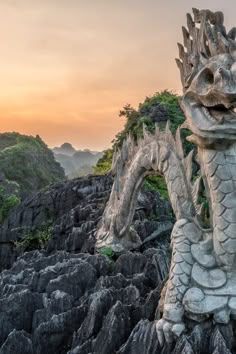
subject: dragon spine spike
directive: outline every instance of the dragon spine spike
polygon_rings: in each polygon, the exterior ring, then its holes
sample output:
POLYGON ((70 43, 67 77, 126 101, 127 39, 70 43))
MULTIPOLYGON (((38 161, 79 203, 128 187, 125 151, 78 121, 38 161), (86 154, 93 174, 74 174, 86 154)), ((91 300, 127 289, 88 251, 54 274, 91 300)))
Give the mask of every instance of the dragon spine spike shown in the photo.
POLYGON ((132 139, 131 133, 129 132, 126 139, 127 143, 130 144, 132 139))
POLYGON ((175 142, 174 138, 170 129, 170 121, 168 120, 166 125, 165 132, 165 138, 168 143, 174 148, 175 146, 175 142))
POLYGON ((144 145, 144 140, 142 138, 138 138, 137 143, 138 148, 142 148, 144 145))
POLYGON ((184 160, 184 166, 185 168, 187 181, 188 181, 191 186, 192 172, 192 166, 194 150, 191 150, 190 152, 184 160))
POLYGON ((133 155, 134 146, 133 142, 133 138, 131 134, 129 133, 126 139, 126 144, 128 151, 128 159, 130 159, 133 155))
POLYGON ((211 26, 207 21, 205 24, 205 33, 207 38, 210 51, 210 53, 212 57, 216 55, 217 55, 218 51, 218 46, 213 34, 211 26))
POLYGON ((155 134, 155 139, 158 140, 160 136, 160 131, 159 127, 157 123, 155 123, 155 131, 154 136, 155 134))
POLYGON ((177 43, 177 44, 179 51, 179 56, 182 61, 185 60, 186 60, 186 53, 185 53, 183 45, 181 43, 177 43))
POLYGON ((192 189, 192 193, 193 201, 195 208, 197 208, 199 201, 200 192, 202 187, 202 178, 203 177, 199 176, 194 183, 192 189))
POLYGON ((145 124, 143 124, 143 136, 144 142, 145 144, 149 143, 152 138, 150 135, 150 133, 149 133, 145 124))
POLYGON ((176 131, 176 139, 175 137, 176 143, 176 150, 178 154, 181 159, 184 159, 184 154, 182 142, 181 137, 180 131, 180 127, 178 127, 176 131))
POLYGON ((229 39, 234 40, 236 39, 236 27, 234 27, 228 32, 227 36, 229 39))
POLYGON ((123 162, 126 162, 128 160, 129 152, 129 147, 127 141, 128 140, 124 140, 122 145, 121 152, 121 158, 123 162))
POLYGON ((225 53, 229 52, 229 41, 225 39, 225 38, 222 33, 218 32, 217 34, 219 45, 219 53, 225 53))
POLYGON ((231 55, 234 59, 235 61, 236 59, 236 42, 231 39, 229 39, 229 51, 231 55))
POLYGON ((111 169, 113 172, 116 166, 117 160, 117 159, 119 155, 119 154, 116 149, 113 153, 112 160, 112 165, 111 169))
POLYGON ((182 86, 185 86, 185 78, 183 64, 180 59, 176 58, 175 60, 178 67, 180 71, 180 74, 182 86))
POLYGON ((190 13, 187 13, 187 25, 189 33, 192 38, 194 38, 195 34, 195 24, 190 13))
POLYGON ((182 32, 184 41, 184 45, 187 49, 189 53, 192 49, 192 42, 190 38, 189 33, 185 27, 183 25, 182 28, 182 32))

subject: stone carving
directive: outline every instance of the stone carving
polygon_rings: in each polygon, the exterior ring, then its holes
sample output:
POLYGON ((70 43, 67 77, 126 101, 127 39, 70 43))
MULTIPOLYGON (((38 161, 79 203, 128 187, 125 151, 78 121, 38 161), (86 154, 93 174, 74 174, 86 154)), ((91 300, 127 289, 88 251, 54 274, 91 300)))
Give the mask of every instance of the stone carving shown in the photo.
POLYGON ((174 139, 167 124, 165 133, 156 129, 155 135, 151 136, 144 129, 144 139, 136 145, 131 137, 126 140, 121 150, 114 157, 113 169, 115 176, 112 192, 97 234, 97 247, 111 247, 115 252, 135 248, 141 244, 138 236, 129 227, 134 211, 134 206, 138 191, 145 176, 149 174, 160 174, 164 175, 177 221, 171 234, 172 258, 169 279, 165 287, 163 315, 156 325, 159 341, 170 343, 185 330, 185 318, 188 317, 199 322, 212 316, 216 322, 226 324, 236 315, 236 153, 236 27, 227 32, 223 24, 223 13, 193 9, 193 16, 187 15, 187 29, 183 27, 184 46, 179 44, 179 57, 177 61, 183 86, 183 95, 181 106, 187 119, 183 126, 193 133, 188 139, 197 145, 199 162, 201 169, 201 176, 192 184, 192 152, 185 159, 181 142, 179 128, 174 139), (199 203, 199 193, 204 184, 210 211, 210 227, 206 230, 201 221, 202 207, 199 203))

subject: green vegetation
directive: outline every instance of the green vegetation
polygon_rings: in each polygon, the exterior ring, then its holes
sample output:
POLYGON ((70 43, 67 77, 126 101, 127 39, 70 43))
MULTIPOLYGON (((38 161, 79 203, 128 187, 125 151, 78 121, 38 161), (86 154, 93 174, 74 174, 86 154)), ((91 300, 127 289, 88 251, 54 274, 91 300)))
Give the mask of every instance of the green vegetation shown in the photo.
POLYGON ((20 200, 20 199, 17 195, 13 194, 7 195, 5 188, 1 187, 0 188, 0 223, 1 223, 5 220, 8 215, 10 210, 14 207, 19 204, 20 200))
POLYGON ((52 228, 51 226, 46 226, 39 229, 30 231, 26 233, 25 234, 20 240, 15 242, 15 246, 17 251, 20 252, 24 252, 33 250, 38 249, 42 250, 47 248, 48 242, 51 236, 52 228))
MULTIPOLYGON (((108 172, 111 168, 113 152, 117 149, 121 148, 124 141, 128 134, 131 134, 134 138, 136 142, 138 138, 143 138, 143 124, 149 132, 153 133, 155 129, 155 124, 158 124, 162 131, 165 127, 167 119, 170 121, 170 129, 174 135, 177 129, 185 120, 184 115, 180 107, 179 102, 180 97, 173 93, 165 89, 164 91, 155 93, 154 95, 145 99, 144 102, 139 104, 138 110, 136 110, 129 104, 125 105, 118 116, 125 118, 125 122, 124 129, 118 133, 113 141, 112 149, 106 150, 102 158, 98 162, 94 170, 95 173, 104 174, 108 172)), ((168 193, 165 181, 162 176, 148 176, 144 182, 144 186, 149 190, 156 191, 158 190, 163 198, 168 199, 168 193)), ((186 141, 186 137, 190 134, 187 130, 183 129, 181 132, 184 144, 184 149, 186 154, 193 148, 192 144, 186 141)))
POLYGON ((51 183, 57 182, 65 178, 64 172, 60 165, 55 160, 51 151, 38 135, 35 137, 22 135, 18 133, 4 133, 0 135, 0 171, 7 180, 16 182, 20 187, 22 193, 29 194, 34 191, 36 191, 46 186, 51 183))
POLYGON ((111 259, 113 258, 114 254, 113 250, 112 249, 108 247, 105 247, 101 249, 100 252, 101 254, 106 256, 110 258, 111 259))
POLYGON ((107 173, 110 171, 112 163, 113 149, 107 149, 104 153, 104 154, 98 161, 96 165, 93 169, 95 174, 102 175, 107 173))
MULTIPOLYGON (((143 137, 143 125, 145 125, 147 130, 153 133, 155 128, 155 122, 159 125, 160 129, 164 129, 167 120, 169 119, 172 133, 175 133, 177 129, 185 120, 184 115, 180 107, 179 102, 180 97, 170 91, 164 90, 164 91, 155 93, 152 97, 146 97, 143 103, 140 103, 137 111, 129 104, 128 104, 121 110, 119 116, 126 118, 124 129, 119 133, 118 133, 113 141, 113 149, 120 148, 124 140, 130 132, 136 141, 138 137, 143 137)), ((185 142, 185 149, 187 153, 190 149, 190 143, 185 142)), ((184 130, 182 132, 184 138, 188 135, 188 131, 184 130)))
POLYGON ((161 176, 155 176, 149 175, 151 176, 147 176, 144 181, 144 186, 146 190, 151 191, 158 191, 163 199, 169 200, 169 197, 167 187, 165 181, 165 179, 161 176))

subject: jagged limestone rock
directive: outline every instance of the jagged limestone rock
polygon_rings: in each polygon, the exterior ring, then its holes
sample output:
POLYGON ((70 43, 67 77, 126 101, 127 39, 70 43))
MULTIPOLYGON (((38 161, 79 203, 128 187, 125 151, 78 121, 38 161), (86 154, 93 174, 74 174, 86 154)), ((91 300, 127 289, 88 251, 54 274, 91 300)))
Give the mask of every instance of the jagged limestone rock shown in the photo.
MULTIPOLYGON (((142 184, 144 177, 150 174, 159 174, 164 175, 172 205, 177 221, 172 231, 171 239, 172 249, 172 258, 169 276, 165 289, 162 319, 157 322, 157 333, 160 345, 165 342, 169 345, 185 331, 187 317, 199 322, 213 316, 215 323, 229 324, 230 319, 236 317, 236 273, 235 269, 236 239, 236 65, 236 27, 227 33, 223 23, 224 17, 222 13, 193 9, 194 18, 188 13, 187 18, 188 29, 183 28, 184 46, 178 43, 180 59, 176 60, 180 71, 184 94, 180 104, 187 118, 183 126, 193 133, 188 139, 197 145, 201 175, 193 184, 192 179, 192 152, 185 159, 181 141, 179 128, 175 138, 171 134, 168 123, 165 132, 159 132, 158 127, 154 135, 149 135, 144 128, 144 138, 135 144, 130 135, 124 143, 122 149, 115 154, 113 168, 115 179, 111 195, 97 233, 97 248, 110 247, 116 252, 137 248, 140 244, 140 238, 129 227, 132 221, 137 194, 142 184), (199 202, 199 193, 203 184, 210 209, 210 227, 206 228, 201 221, 202 206, 199 202)), ((190 342, 186 339, 182 344, 182 352, 193 352, 190 342)), ((215 353, 221 349, 213 347, 215 353)), ((224 347, 224 353, 228 348, 224 347)))

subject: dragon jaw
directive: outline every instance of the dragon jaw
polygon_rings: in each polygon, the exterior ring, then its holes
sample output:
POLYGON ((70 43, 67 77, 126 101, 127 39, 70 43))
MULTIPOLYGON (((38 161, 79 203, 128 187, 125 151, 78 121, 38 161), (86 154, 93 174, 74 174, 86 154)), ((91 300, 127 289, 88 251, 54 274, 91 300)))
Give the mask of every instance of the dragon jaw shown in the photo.
POLYGON ((188 128, 196 135, 203 138, 236 140, 236 63, 230 54, 222 54, 215 56, 208 61, 206 63, 192 79, 191 83, 187 89, 181 102, 181 106, 185 114, 188 128))

